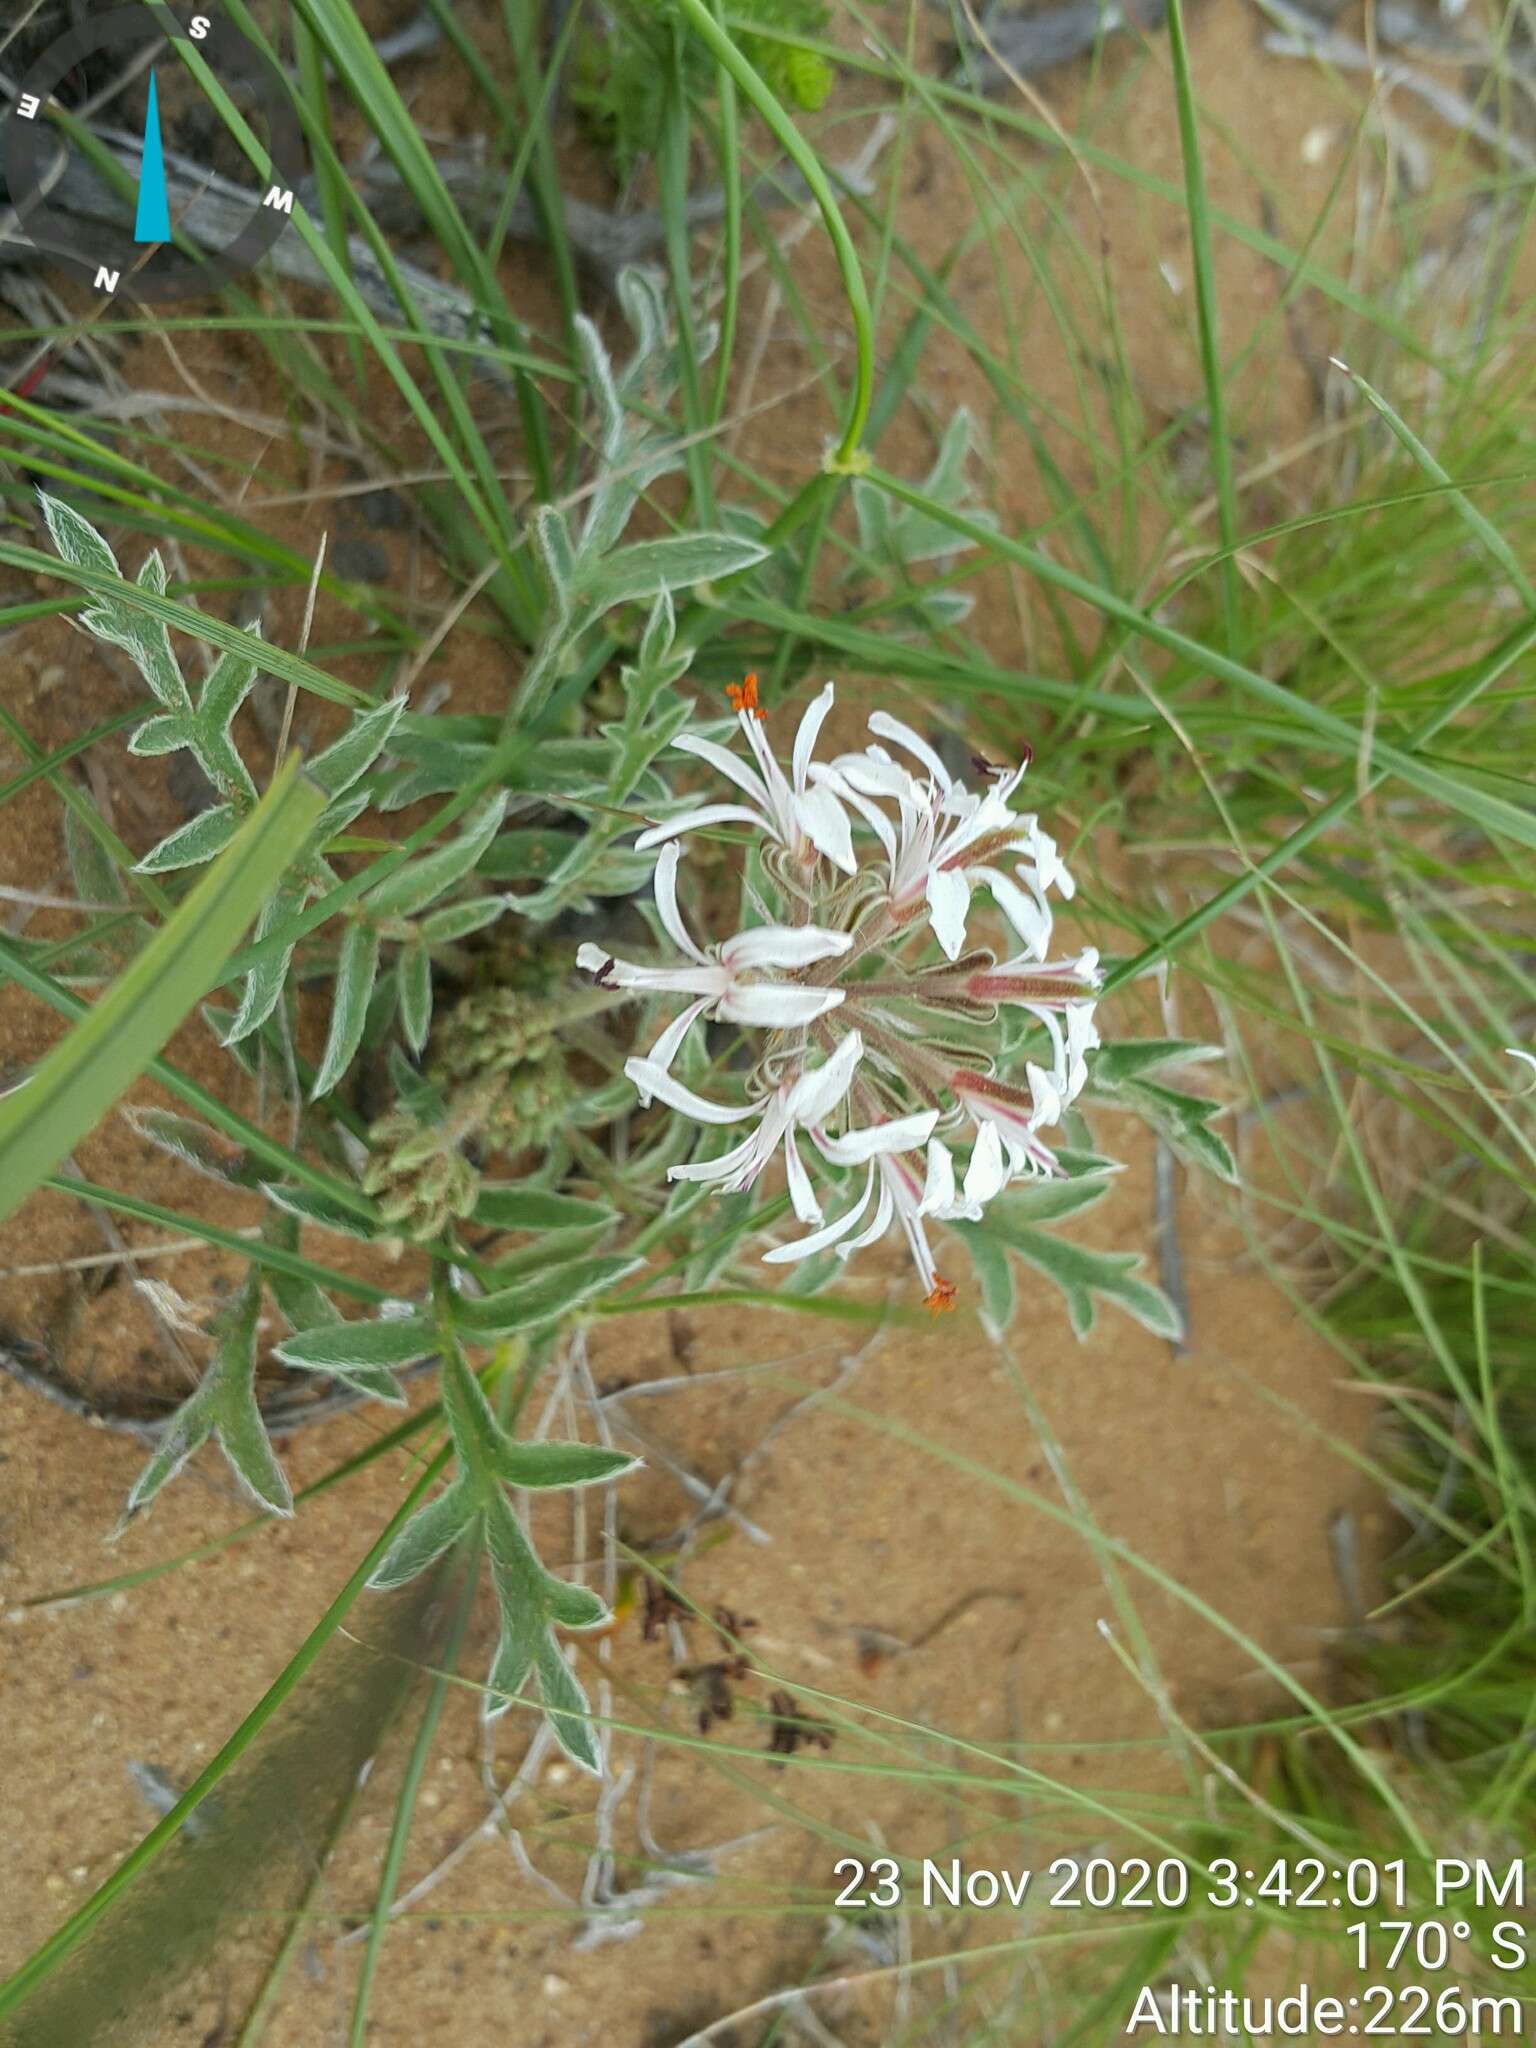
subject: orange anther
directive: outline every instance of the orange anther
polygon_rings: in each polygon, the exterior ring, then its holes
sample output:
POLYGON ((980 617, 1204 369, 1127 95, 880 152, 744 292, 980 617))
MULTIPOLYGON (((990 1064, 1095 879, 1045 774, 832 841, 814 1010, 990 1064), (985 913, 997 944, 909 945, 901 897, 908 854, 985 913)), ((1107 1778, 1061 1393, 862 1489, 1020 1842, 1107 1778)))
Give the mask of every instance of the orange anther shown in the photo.
POLYGON ((739 714, 751 714, 760 719, 764 716, 758 697, 758 677, 756 672, 749 672, 742 683, 727 685, 727 695, 733 709, 739 714))
POLYGON ((954 1310, 957 1300, 957 1288, 954 1284, 936 1275, 934 1288, 926 1298, 924 1304, 934 1315, 954 1310))

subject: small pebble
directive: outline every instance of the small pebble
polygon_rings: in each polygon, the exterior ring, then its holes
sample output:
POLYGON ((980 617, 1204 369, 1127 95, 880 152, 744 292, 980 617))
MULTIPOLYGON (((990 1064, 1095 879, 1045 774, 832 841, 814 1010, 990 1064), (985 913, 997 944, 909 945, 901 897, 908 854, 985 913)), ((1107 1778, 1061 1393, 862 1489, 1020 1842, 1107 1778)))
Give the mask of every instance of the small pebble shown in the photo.
POLYGON ((1335 129, 1328 123, 1311 128, 1303 138, 1300 147, 1301 160, 1310 167, 1321 164, 1333 149, 1335 138, 1335 129))

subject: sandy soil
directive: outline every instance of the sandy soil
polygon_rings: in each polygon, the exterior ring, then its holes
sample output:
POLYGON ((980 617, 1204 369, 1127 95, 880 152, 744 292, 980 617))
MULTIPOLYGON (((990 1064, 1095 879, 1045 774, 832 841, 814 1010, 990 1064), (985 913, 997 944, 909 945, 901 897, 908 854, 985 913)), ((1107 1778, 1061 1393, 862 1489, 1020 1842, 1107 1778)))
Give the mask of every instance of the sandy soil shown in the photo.
MULTIPOLYGON (((654 1839, 674 1854, 732 1841, 712 1884, 671 1899, 633 1940, 577 1947, 592 1801, 558 1762, 536 1772, 513 1811, 544 1884, 490 1833, 474 1692, 451 1689, 400 1878, 407 1888, 471 1845, 384 1942, 368 2041, 483 2040, 662 2048, 809 1973, 870 1968, 869 1955, 824 1945, 832 1862, 854 1841, 920 1857, 977 1834, 1003 1861, 1032 1862, 1103 1835, 1073 1793, 1092 1786, 1151 1803, 1181 1784, 1160 1735, 1169 1716, 1199 1728, 1263 1712, 1279 1695, 1248 1652, 1151 1581, 1172 1580, 1308 1685, 1326 1688, 1329 1635, 1348 1619, 1329 1555, 1330 1518, 1352 1510, 1370 1551, 1384 1513, 1339 1449, 1362 1443, 1370 1412, 1201 1194, 1180 1201, 1193 1327, 1187 1355, 1112 1316, 1084 1347, 1043 1289, 1004 1352, 969 1317, 864 1343, 838 1324, 727 1309, 609 1324, 592 1334, 591 1370, 602 1388, 695 1374, 698 1384, 611 1405, 649 1438, 648 1472, 622 1492, 621 1534, 643 1548, 687 1516, 672 1461, 713 1486, 782 1421, 685 1569, 689 1597, 754 1620, 736 1716, 690 1747, 698 1700, 632 1611, 587 1663, 620 1721, 673 1738, 616 1737, 615 1758, 643 1774, 654 1839), (778 1769, 766 1758, 768 1696, 780 1686, 814 1714, 846 1720, 827 1693, 876 1716, 778 1769), (1138 1560, 1116 1572, 1062 1516, 1063 1486, 1138 1560), (1131 1596, 1154 1660, 1133 1678, 1103 1638, 1131 1596), (972 1785, 860 1772, 893 1730, 905 1765, 959 1771, 972 1785), (995 1791, 1002 1751, 1053 1781, 1004 1798, 995 1791)), ((399 1453, 221 1555, 100 1600, 27 1610, 21 1602, 177 1556, 243 1518, 219 1464, 205 1459, 111 1550, 104 1545, 144 1451, 0 1377, 0 1659, 7 1788, 0 1966, 21 1959, 117 1865, 151 1819, 130 1763, 184 1785, 239 1722, 323 1611, 415 1468, 399 1453)), ((0 1333, 47 1344, 68 1384, 95 1400, 167 1401, 187 1382, 189 1346, 156 1322, 122 1267, 89 1279, 12 1273, 103 1250, 98 1221, 49 1195, 0 1236, 0 1333)), ((1341 106, 1310 74, 1265 63, 1251 12, 1225 3, 1195 15, 1194 57, 1208 109, 1242 141, 1211 161, 1216 201, 1257 224, 1255 161, 1295 194, 1283 233, 1300 234, 1331 174, 1300 145, 1341 106)), ((342 2040, 360 1946, 340 1939, 370 1907, 403 1765, 396 1739, 360 1794, 352 1825, 324 1869, 268 2038, 292 2048, 342 2040)), ((1199 402, 1186 248, 1177 213, 1101 180, 1105 239, 1127 350, 1149 402, 1175 412, 1199 402)), ((448 587, 413 531, 371 527, 323 494, 343 473, 233 416, 198 422, 203 444, 246 475, 251 514, 306 551, 324 529, 375 551, 371 572, 426 616, 448 587), (292 489, 318 493, 296 507, 262 503, 292 489)), ((1228 335, 1259 335, 1241 417, 1254 454, 1296 445, 1316 421, 1316 389, 1269 264, 1223 243, 1219 273, 1228 335)), ((7 647, 7 705, 43 748, 125 702, 124 686, 67 627, 46 622, 7 647)), ((919 137, 902 161, 902 226, 925 261, 938 262, 973 216, 974 199, 949 154, 919 137)), ((269 1945, 258 1928, 167 2009, 156 2040, 223 2042, 269 1945)), ((1159 40, 1114 126, 1113 146, 1150 172, 1179 177, 1164 45, 1159 40)), ((12 886, 67 887, 53 801, 37 790, 0 810, 0 869, 12 886)), ((210 1197, 113 1122, 79 1150, 83 1174, 169 1204, 210 1197)), ((86 767, 136 847, 178 822, 176 791, 106 747, 86 767)), ((950 281, 963 310, 994 343, 1028 306, 1025 252, 969 258, 950 281)), ((1130 1169, 1082 1233, 1096 1242, 1151 1243, 1151 1148, 1130 1126, 1103 1134, 1130 1169)), ((452 682, 454 710, 498 703, 511 671, 496 643, 459 633, 422 680, 452 682)), ((830 423, 796 400, 745 429, 742 448, 769 473, 796 474, 830 423)), ((296 1488, 357 1452, 384 1426, 358 1409, 283 1446, 296 1488)), ((260 405, 253 349, 184 345, 200 383, 231 409, 260 405)), ((998 509, 1021 526, 1043 509, 1038 475, 1006 431, 988 435, 998 509)), ((54 1022, 9 989, 0 993, 0 1044, 9 1075, 51 1041, 54 1022)), ((817 2008, 845 2042, 876 2042, 892 2025, 885 1983, 817 2008)), ((999 659, 1020 659, 1021 596, 1002 579, 982 593, 981 633, 999 659)), ((988 400, 963 350, 939 341, 925 387, 935 407, 988 400)), ((835 340, 843 329, 830 271, 812 232, 797 243, 796 276, 835 340)), ((748 399, 795 390, 809 367, 779 321, 748 399)), ((206 1305, 231 1271, 199 1254, 144 1268, 206 1305)), ((881 452, 888 467, 921 474, 933 451, 922 417, 905 408, 881 452)), ((189 1030, 170 1056, 251 1108, 249 1085, 189 1030)), ((526 1740, 517 1715, 499 1726, 491 1768, 504 1781, 526 1740)), ((146 345, 128 371, 134 382, 171 389, 176 366, 146 345)), ((273 1817, 274 1854, 319 1860, 287 1814, 273 1817)), ((275 592, 267 632, 295 636, 303 593, 275 592)), ((1087 66, 1051 80, 1051 105, 1071 123, 1087 66)), ((1066 409, 1069 366, 1043 351, 1038 381, 1066 409)), ((461 1668, 484 1670, 489 1617, 476 1610, 461 1668)), ((633 1787, 615 1821, 621 1855, 639 1845, 633 1787)), ((422 117, 450 115, 441 79, 426 73, 422 117)), ((749 2019, 712 2037, 746 2046, 766 2023, 749 2019)), ((1096 91, 1110 89, 1131 53, 1112 48, 1096 91)), ((1079 481, 1082 456, 1063 438, 1058 454, 1079 481)), ((687 1658, 718 1655, 695 1625, 687 1658)), ((130 1247, 156 1233, 125 1223, 130 1247)), ((68 928, 47 911, 29 929, 68 928)))

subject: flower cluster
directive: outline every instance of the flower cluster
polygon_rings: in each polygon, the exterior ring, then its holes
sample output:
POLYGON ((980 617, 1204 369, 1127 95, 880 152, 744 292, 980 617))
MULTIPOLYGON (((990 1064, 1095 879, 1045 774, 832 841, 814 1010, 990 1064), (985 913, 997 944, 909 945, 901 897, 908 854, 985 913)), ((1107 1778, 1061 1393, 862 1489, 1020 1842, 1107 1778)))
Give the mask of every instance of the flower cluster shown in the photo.
POLYGON ((631 963, 585 943, 577 963, 605 987, 685 1000, 649 1051, 625 1064, 643 1105, 657 1100, 704 1125, 748 1125, 747 1135, 718 1156, 672 1166, 670 1176, 741 1192, 782 1152, 790 1205, 806 1234, 765 1254, 783 1264, 833 1248, 844 1258, 901 1226, 932 1308, 951 1307, 956 1289, 937 1272, 927 1223, 975 1218, 1013 1180, 1061 1170, 1043 1131, 1059 1121, 1086 1081, 1099 976, 1097 952, 1051 961, 1052 893, 1069 900, 1075 887, 1050 835, 1011 805, 1029 762, 1007 771, 978 759, 978 789, 957 780, 918 732, 882 712, 869 718, 870 745, 823 762, 813 755, 835 695, 829 682, 799 720, 787 775, 770 748, 754 676, 730 692, 748 755, 692 734, 675 743, 728 778, 740 796, 690 809, 644 832, 637 848, 656 848, 655 913, 675 955, 663 963, 631 963), (757 833, 782 920, 758 922, 715 945, 698 944, 678 903, 679 843, 691 830, 742 822, 757 833), (699 1094, 673 1071, 688 1036, 704 1020, 724 1020, 765 1035, 742 1102, 724 1103, 699 1094), (999 1073, 999 1011, 1014 1007, 1040 1027, 1039 1060, 1025 1058, 1023 1086, 999 1073), (987 895, 1014 936, 1009 958, 967 939, 978 896, 987 895), (817 1184, 837 1188, 836 1213, 828 1217, 817 1184))

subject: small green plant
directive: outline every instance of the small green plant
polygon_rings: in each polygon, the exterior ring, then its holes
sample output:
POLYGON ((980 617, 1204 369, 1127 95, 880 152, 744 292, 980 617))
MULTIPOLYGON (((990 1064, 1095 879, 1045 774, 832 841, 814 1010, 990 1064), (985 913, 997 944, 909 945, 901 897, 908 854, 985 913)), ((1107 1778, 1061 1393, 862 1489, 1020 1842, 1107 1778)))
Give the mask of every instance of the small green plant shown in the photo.
MULTIPOLYGON (((484 1550, 504 1623, 486 1703, 501 1709, 533 1670, 558 1740, 589 1769, 600 1757, 552 1627, 591 1627, 602 1603, 543 1571, 504 1490, 612 1479, 634 1461, 606 1450, 519 1443, 492 1411, 468 1354, 542 1356, 590 1305, 639 1272, 650 1244, 688 1244, 700 1199, 714 1189, 743 1196, 692 1271, 697 1285, 734 1268, 783 1208, 761 1173, 782 1150, 794 1214, 811 1234, 766 1256, 797 1261, 800 1295, 826 1287, 848 1253, 900 1220, 932 1307, 951 1307, 960 1289, 936 1270, 925 1218, 961 1231, 994 1323, 1013 1313, 1013 1253, 1063 1290, 1080 1335, 1103 1298, 1171 1335, 1178 1317, 1132 1256, 1071 1246, 1053 1227, 1102 1195, 1111 1166, 1080 1139, 1054 1152, 1042 1135, 1088 1088, 1098 956, 1048 963, 1049 891, 1073 889, 1050 835, 1008 803, 1023 767, 971 794, 913 729, 880 713, 866 753, 813 761, 832 686, 805 713, 788 779, 768 749, 754 680, 733 689, 746 763, 692 718, 675 594, 752 573, 767 550, 749 530, 624 539, 641 492, 678 459, 637 409, 666 385, 669 348, 653 284, 632 273, 623 286, 638 348, 619 375, 590 324, 579 333, 598 423, 594 474, 579 524, 543 505, 533 523, 550 603, 542 633, 501 726, 411 713, 401 698, 358 708, 304 770, 317 807, 263 907, 237 1009, 207 1008, 224 1044, 291 1100, 293 1147, 177 1110, 128 1109, 143 1139, 261 1206, 245 1275, 207 1320, 208 1363, 130 1493, 127 1515, 140 1514, 210 1438, 261 1509, 285 1516, 295 1504, 262 1414, 264 1304, 283 1326, 270 1361, 399 1407, 401 1371, 436 1360, 452 1468, 447 1487, 402 1529, 371 1583, 398 1584, 462 1541, 484 1550), (678 909, 679 852, 745 820, 761 836, 744 863, 738 936, 701 952, 678 909), (526 741, 617 615, 640 619, 613 717, 526 741), (542 936, 559 917, 594 919, 650 880, 658 931, 682 959, 639 965, 592 941, 563 947, 542 936), (342 1309, 353 1283, 306 1252, 306 1233, 411 1249, 426 1270, 356 1318, 342 1309), (359 822, 447 792, 457 821, 350 872, 359 822), (743 1105, 706 1100, 695 1087, 719 1061, 692 1028, 707 1016, 736 1028, 754 1066, 743 1105), (346 1082, 364 1047, 389 1073, 393 1103, 359 1139, 346 1082), (690 1005, 641 1055, 620 1031, 622 1007, 676 992, 690 1005), (668 748, 726 774, 733 800, 701 805, 661 772, 668 748), (297 1061, 298 1006, 317 981, 328 988, 324 1050, 307 1077, 297 1061), (1022 950, 1004 963, 965 932, 988 893, 1022 950), (632 1089, 671 1108, 628 1137, 621 1174, 603 1134, 633 1107, 632 1089), (809 1141, 838 1216, 829 1224, 799 1156, 809 1141), (961 1182, 949 1149, 963 1129, 972 1149, 961 1182), (746 1118, 755 1134, 726 1150, 724 1128, 746 1118), (516 924, 525 938, 510 950, 491 931, 516 924)), ((130 655, 152 702, 128 741, 136 756, 190 755, 215 801, 138 860, 132 873, 155 882, 216 862, 257 807, 259 771, 246 760, 240 715, 261 673, 262 643, 247 637, 190 685, 155 601, 168 589, 158 551, 129 585, 104 539, 79 513, 45 496, 46 524, 65 563, 94 581, 81 629, 130 655)), ((1110 1054, 1101 1091, 1160 1120, 1207 1165, 1230 1166, 1205 1124, 1213 1106, 1146 1079, 1199 1049, 1162 1043, 1110 1054)), ((864 496, 859 520, 870 547, 905 567, 954 552, 948 537, 909 512, 886 517, 864 496)), ((947 503, 961 491, 970 428, 958 421, 930 480, 947 503)), ((80 881, 116 889, 88 833, 73 841, 80 881)))
MULTIPOLYGON (((662 138, 669 95, 676 88, 693 100, 707 101, 715 92, 715 62, 688 30, 683 13, 663 0, 619 0, 603 20, 591 13, 578 34, 573 51, 570 99, 585 131, 608 156, 618 177, 627 180, 656 150, 662 138)), ((752 26, 737 33, 738 47, 774 94, 803 112, 822 108, 832 89, 835 73, 826 58, 806 44, 822 35, 831 16, 823 0, 749 0, 741 15, 752 26)))

